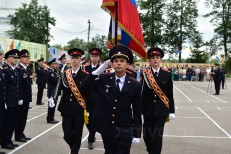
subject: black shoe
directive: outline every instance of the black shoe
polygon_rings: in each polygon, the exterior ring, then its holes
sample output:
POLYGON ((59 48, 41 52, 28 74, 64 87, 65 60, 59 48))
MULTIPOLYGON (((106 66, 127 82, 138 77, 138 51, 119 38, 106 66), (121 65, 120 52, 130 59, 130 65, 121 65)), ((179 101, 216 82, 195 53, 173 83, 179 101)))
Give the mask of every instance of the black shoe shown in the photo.
POLYGON ((26 142, 28 141, 24 138, 21 138, 15 141, 19 142, 26 142))
POLYGON ((29 109, 32 109, 32 107, 29 107, 29 109))
POLYGON ((27 141, 32 139, 31 138, 25 137, 23 138, 27 141))
POLYGON ((11 146, 16 147, 20 146, 17 144, 12 144, 11 146))
POLYGON ((2 148, 7 149, 15 149, 12 145, 8 145, 6 146, 2 146, 2 148))
POLYGON ((37 105, 44 105, 46 103, 37 103, 37 105))
POLYGON ((88 148, 89 150, 93 150, 94 148, 94 143, 90 142, 88 142, 88 148))
POLYGON ((59 122, 55 120, 50 120, 52 121, 47 121, 47 123, 53 124, 57 124, 59 122))
POLYGON ((214 94, 212 95, 219 95, 216 93, 214 94))
POLYGON ((5 154, 5 152, 0 152, 0 154, 5 154))

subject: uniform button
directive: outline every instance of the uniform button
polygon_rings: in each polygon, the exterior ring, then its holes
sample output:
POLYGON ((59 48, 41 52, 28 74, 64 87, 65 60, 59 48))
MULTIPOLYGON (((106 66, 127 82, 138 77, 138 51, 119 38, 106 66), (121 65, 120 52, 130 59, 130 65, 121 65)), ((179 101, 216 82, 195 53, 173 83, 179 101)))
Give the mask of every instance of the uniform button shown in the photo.
POLYGON ((156 100, 153 101, 156 102, 156 100))
POLYGON ((115 117, 114 113, 112 116, 115 117))
POLYGON ((114 121, 111 122, 114 123, 114 121))
POLYGON ((156 98, 156 95, 155 96, 156 98))
POLYGON ((71 95, 72 97, 72 94, 71 95))
POLYGON ((117 107, 113 107, 114 111, 116 108, 117 107))
POLYGON ((114 101, 117 102, 117 100, 114 101))
POLYGON ((72 99, 69 100, 72 101, 72 99))

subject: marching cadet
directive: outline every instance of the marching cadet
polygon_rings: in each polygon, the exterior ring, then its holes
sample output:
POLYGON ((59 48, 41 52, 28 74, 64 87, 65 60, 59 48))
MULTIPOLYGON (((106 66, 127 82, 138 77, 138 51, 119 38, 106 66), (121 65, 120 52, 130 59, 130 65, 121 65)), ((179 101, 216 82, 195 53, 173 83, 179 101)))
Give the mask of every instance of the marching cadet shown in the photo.
MULTIPOLYGON (((58 73, 57 66, 58 66, 56 62, 56 59, 55 58, 53 59, 49 62, 47 64, 49 65, 48 72, 47 84, 48 86, 48 92, 47 90, 48 98, 49 98, 53 97, 56 89, 56 86, 58 82, 59 76, 59 71, 58 73)), ((54 100, 54 106, 50 106, 48 102, 48 110, 47 119, 47 123, 55 124, 59 122, 54 119, 55 110, 57 102, 57 100, 56 99, 52 99, 54 100)))
POLYGON ((22 104, 18 106, 17 111, 16 123, 15 134, 15 140, 19 142, 26 142, 31 139, 25 136, 24 132, 26 125, 29 107, 29 103, 32 102, 32 88, 31 84, 30 71, 28 66, 30 62, 29 59, 29 54, 28 50, 24 49, 19 52, 19 54, 20 62, 16 69, 17 69, 19 81, 19 97, 23 100, 22 104))
POLYGON ((141 118, 141 87, 140 83, 126 74, 126 69, 133 60, 133 55, 130 49, 121 45, 117 45, 119 46, 115 46, 110 50, 109 55, 110 60, 108 60, 104 63, 97 69, 89 75, 81 86, 84 94, 94 91, 96 93, 97 97, 95 105, 94 114, 92 117, 92 126, 95 130, 101 134, 103 141, 105 152, 105 154, 130 154, 131 142, 135 139, 138 143, 141 136, 142 119, 141 118), (115 70, 115 73, 103 73, 110 61, 112 61, 112 66, 115 70))
POLYGON ((81 84, 88 74, 80 68, 81 57, 84 53, 84 51, 80 49, 76 48, 71 48, 73 49, 68 50, 68 53, 71 57, 71 65, 72 67, 68 69, 63 73, 62 74, 62 81, 61 88, 63 92, 58 108, 58 109, 61 113, 62 119, 62 126, 64 134, 64 139, 69 146, 71 150, 71 154, 77 154, 80 148, 83 128, 84 123, 88 125, 88 120, 85 101, 84 100, 81 92, 79 88, 81 84))
MULTIPOLYGON (((59 65, 59 71, 61 71, 63 67, 66 63, 67 61, 65 52, 58 60, 62 63, 60 64, 59 65)), ((64 70, 68 69, 67 68, 67 66, 65 66, 64 70)))
MULTIPOLYGON (((90 150, 94 149, 94 144, 93 144, 95 141, 95 137, 96 131, 92 129, 91 125, 92 113, 94 109, 94 102, 96 98, 94 94, 95 93, 91 93, 87 96, 86 101, 90 103, 87 103, 87 110, 89 113, 89 121, 90 119, 88 126, 87 124, 88 131, 89 129, 88 143, 88 147, 90 150)), ((90 58, 90 64, 89 66, 85 66, 85 70, 90 74, 99 67, 100 57, 102 53, 102 51, 98 48, 92 48, 89 50, 90 58)))
POLYGON ((219 64, 217 63, 213 64, 215 65, 215 67, 211 73, 213 76, 213 78, 215 86, 215 91, 216 91, 214 95, 219 95, 220 90, 221 78, 221 69, 219 68, 219 64))
POLYGON ((7 59, 7 63, 4 63, 3 68, 3 72, 5 80, 6 90, 6 109, 4 115, 4 126, 3 131, 4 131, 1 142, 2 148, 9 149, 15 149, 13 148, 20 146, 17 144, 13 144, 12 140, 10 139, 12 138, 15 127, 16 115, 16 110, 18 105, 22 105, 23 101, 19 96, 19 79, 18 74, 16 68, 17 62, 18 64, 18 58, 19 52, 17 49, 13 49, 8 51, 5 55, 5 59, 7 59))
MULTIPOLYGON (((0 140, 1 142, 2 134, 3 119, 3 115, 5 107, 5 87, 4 78, 2 70, 2 66, 3 54, 4 56, 3 52, 0 52, 0 140)), ((5 154, 5 152, 0 152, 0 154, 5 154)))
POLYGON ((155 47, 156 48, 150 48, 147 53, 150 66, 151 69, 143 70, 143 76, 142 85, 143 83, 142 92, 142 110, 144 119, 143 130, 143 136, 147 149, 148 154, 160 154, 162 149, 162 143, 164 127, 166 121, 175 119, 175 112, 173 94, 173 83, 172 78, 170 72, 161 68, 160 65, 164 56, 163 50, 155 47))
POLYGON ((37 74, 37 78, 36 82, 38 86, 37 99, 37 100, 36 104, 39 105, 44 105, 44 103, 42 103, 43 92, 46 86, 47 80, 47 76, 48 72, 47 69, 48 69, 47 65, 44 64, 44 58, 40 58, 37 62, 38 62, 38 65, 35 70, 36 74, 37 74))

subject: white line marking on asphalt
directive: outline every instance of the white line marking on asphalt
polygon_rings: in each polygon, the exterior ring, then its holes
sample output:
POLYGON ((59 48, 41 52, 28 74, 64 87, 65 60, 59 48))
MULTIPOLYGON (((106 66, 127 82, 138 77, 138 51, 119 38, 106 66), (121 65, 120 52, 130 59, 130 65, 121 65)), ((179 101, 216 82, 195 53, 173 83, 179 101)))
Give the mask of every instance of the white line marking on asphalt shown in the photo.
POLYGON ((62 123, 62 121, 52 127, 43 132, 38 135, 34 137, 30 140, 21 145, 14 150, 8 153, 8 154, 12 154, 17 151, 21 149, 22 148, 35 140, 48 132, 56 127, 62 123))
POLYGON ((82 139, 81 143, 82 143, 88 138, 89 134, 89 133, 82 139))
POLYGON ((224 103, 228 103, 223 100, 214 96, 207 93, 200 89, 193 86, 192 85, 193 88, 198 90, 216 99, 224 103))
MULTIPOLYGON (((94 150, 103 151, 105 150, 101 148, 94 148, 94 150)), ((82 150, 90 150, 87 148, 79 148, 82 150)))
POLYGON ((216 108, 219 110, 221 110, 221 108, 219 107, 216 108))
POLYGON ((201 119, 199 118, 203 119, 203 118, 207 119, 207 117, 186 117, 176 116, 176 118, 183 118, 188 119, 186 118, 193 119, 198 119, 196 118, 201 119))
POLYGON ((185 136, 171 135, 164 135, 164 137, 177 138, 196 138, 209 139, 229 139, 229 137, 220 137, 206 136, 185 136))
POLYGON ((211 102, 209 100, 205 100, 209 103, 211 102))
POLYGON ((219 125, 207 114, 200 108, 198 107, 196 108, 199 110, 207 117, 221 130, 222 131, 231 139, 231 137, 229 133, 228 133, 219 125))
POLYGON ((183 95, 191 102, 193 101, 189 98, 180 90, 174 85, 175 88, 183 95))
POLYGON ((46 112, 44 113, 43 113, 33 118, 27 120, 27 122, 28 122, 42 116, 48 113, 46 112))

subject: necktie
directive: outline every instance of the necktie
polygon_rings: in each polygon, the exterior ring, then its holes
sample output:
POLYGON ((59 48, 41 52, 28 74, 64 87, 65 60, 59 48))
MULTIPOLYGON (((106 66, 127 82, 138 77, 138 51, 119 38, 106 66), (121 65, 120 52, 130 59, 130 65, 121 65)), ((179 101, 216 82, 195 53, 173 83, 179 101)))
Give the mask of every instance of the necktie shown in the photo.
POLYGON ((116 91, 118 95, 120 92, 119 84, 120 80, 121 79, 117 79, 116 82, 116 91))
POLYGON ((158 77, 158 72, 153 73, 155 74, 155 77, 158 77))
POLYGON ((75 77, 76 77, 76 73, 73 73, 72 76, 75 77))

